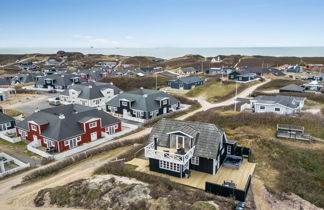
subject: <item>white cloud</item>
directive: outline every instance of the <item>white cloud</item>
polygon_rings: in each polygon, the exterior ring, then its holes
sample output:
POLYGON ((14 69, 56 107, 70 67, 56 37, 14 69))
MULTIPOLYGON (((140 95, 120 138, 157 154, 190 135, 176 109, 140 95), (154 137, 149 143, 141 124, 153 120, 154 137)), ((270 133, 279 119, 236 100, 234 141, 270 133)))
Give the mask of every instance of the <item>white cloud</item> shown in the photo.
POLYGON ((76 39, 80 39, 86 41, 88 44, 93 45, 99 45, 105 47, 109 47, 119 45, 119 42, 117 41, 112 40, 103 38, 98 38, 88 35, 84 35, 76 34, 71 36, 76 39))
POLYGON ((134 39, 134 37, 129 35, 128 35, 124 37, 126 38, 124 39, 130 40, 134 39))

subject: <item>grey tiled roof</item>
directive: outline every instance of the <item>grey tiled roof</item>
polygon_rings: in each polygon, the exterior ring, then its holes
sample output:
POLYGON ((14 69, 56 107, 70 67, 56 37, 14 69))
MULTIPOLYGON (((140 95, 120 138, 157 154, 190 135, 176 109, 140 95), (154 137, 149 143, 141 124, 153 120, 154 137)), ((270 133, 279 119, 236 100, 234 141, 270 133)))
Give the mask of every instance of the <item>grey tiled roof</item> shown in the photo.
POLYGON ((5 123, 14 121, 16 120, 12 117, 5 114, 1 112, 0 113, 0 123, 5 123))
POLYGON ((54 74, 50 75, 39 77, 38 81, 36 81, 36 85, 44 85, 45 83, 45 79, 51 79, 55 82, 52 84, 59 86, 68 86, 72 84, 73 83, 72 78, 78 78, 80 83, 86 81, 83 78, 75 74, 54 74))
POLYGON ((290 84, 285 86, 281 88, 279 89, 281 90, 290 91, 303 92, 304 90, 304 88, 295 84, 290 84))
POLYGON ((109 101, 107 103, 108 106, 119 107, 120 105, 120 100, 123 99, 130 100, 128 101, 133 101, 132 105, 132 109, 140 110, 149 112, 150 111, 158 110, 160 106, 158 99, 165 98, 165 97, 169 98, 169 102, 171 105, 179 103, 177 99, 170 95, 162 91, 146 89, 136 89, 136 90, 125 92, 118 95, 109 101))
POLYGON ((300 102, 305 100, 305 98, 303 97, 285 96, 281 95, 277 95, 275 96, 258 96, 252 99, 252 100, 256 100, 258 103, 273 104, 280 104, 284 106, 292 108, 297 108, 299 105, 295 102, 300 102))
POLYGON ((197 72, 197 70, 195 68, 191 67, 184 67, 186 68, 181 68, 181 71, 185 73, 193 72, 197 72))
MULTIPOLYGON (((184 77, 177 79, 183 83, 188 84, 199 82, 203 82, 205 80, 197 76, 187 76, 189 77, 184 77)), ((178 81, 176 80, 170 80, 173 81, 178 81)))
POLYGON ((114 85, 109 83, 93 82, 89 82, 87 83, 77 84, 71 85, 68 89, 61 93, 61 95, 65 95, 68 96, 69 94, 69 90, 71 90, 72 89, 77 91, 81 93, 80 94, 78 97, 79 98, 91 100, 92 99, 100 98, 104 97, 104 96, 101 91, 105 89, 113 89, 115 95, 119 94, 122 90, 117 87, 114 85))
POLYGON ((114 123, 120 122, 120 120, 112 116, 101 110, 81 105, 75 104, 71 104, 69 105, 61 106, 45 109, 34 113, 29 116, 24 120, 16 126, 23 129, 28 130, 28 122, 33 121, 37 123, 42 125, 47 124, 45 128, 41 133, 42 136, 55 140, 59 141, 79 135, 85 133, 79 123, 84 121, 84 119, 101 118, 101 122, 103 127, 114 123), (62 114, 66 117, 64 119, 60 119, 58 115, 62 114))
POLYGON ((167 133, 174 132, 178 130, 188 134, 189 135, 194 135, 195 139, 194 145, 196 146, 195 149, 194 156, 202 157, 210 159, 216 159, 219 147, 219 146, 222 141, 223 135, 225 135, 224 131, 213 124, 197 122, 185 121, 171 119, 163 118, 155 124, 153 128, 149 137, 149 141, 154 142, 154 137, 158 137, 158 146, 169 147, 170 143, 167 133))

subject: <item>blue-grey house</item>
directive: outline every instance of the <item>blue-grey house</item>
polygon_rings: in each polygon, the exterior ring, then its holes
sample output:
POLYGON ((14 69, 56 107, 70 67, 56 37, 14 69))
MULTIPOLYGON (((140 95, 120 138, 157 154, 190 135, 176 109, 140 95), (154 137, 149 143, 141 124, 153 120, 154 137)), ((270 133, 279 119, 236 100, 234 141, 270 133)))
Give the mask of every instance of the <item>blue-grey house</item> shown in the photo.
POLYGON ((189 90, 190 89, 193 87, 201 85, 203 85, 205 80, 197 76, 187 76, 189 77, 185 77, 179 78, 175 80, 169 80, 168 82, 168 86, 172 88, 179 89, 189 90))

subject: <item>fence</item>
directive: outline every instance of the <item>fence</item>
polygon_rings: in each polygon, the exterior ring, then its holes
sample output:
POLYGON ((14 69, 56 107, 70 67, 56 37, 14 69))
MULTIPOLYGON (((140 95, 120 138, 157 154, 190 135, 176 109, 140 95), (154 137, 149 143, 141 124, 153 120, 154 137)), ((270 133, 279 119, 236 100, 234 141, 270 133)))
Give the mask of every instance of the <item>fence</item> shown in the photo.
POLYGON ((12 174, 22 170, 28 167, 30 167, 30 163, 25 163, 5 153, 0 153, 0 156, 4 157, 8 160, 11 160, 17 165, 19 166, 12 169, 7 170, 4 172, 0 173, 0 178, 2 178, 10 174, 12 174))
POLYGON ((110 135, 104 135, 104 138, 99 139, 95 141, 88 143, 86 143, 77 147, 60 153, 53 156, 55 160, 58 160, 63 158, 74 154, 80 152, 84 151, 88 149, 99 145, 108 141, 114 140, 113 139, 126 134, 135 130, 139 127, 138 126, 126 123, 122 123, 124 127, 125 126, 129 128, 130 129, 120 131, 120 132, 110 135))
POLYGON ((0 132, 0 138, 7 141, 11 143, 16 143, 21 141, 20 137, 13 137, 13 138, 6 135, 6 133, 15 133, 15 129, 13 129, 9 130, 0 132))
POLYGON ((34 153, 46 158, 50 158, 53 157, 53 156, 45 152, 38 149, 33 146, 33 142, 27 145, 27 150, 28 150, 34 153))
POLYGON ((244 189, 238 189, 231 187, 208 182, 205 183, 205 191, 211 193, 222 196, 227 197, 234 197, 235 199, 236 200, 244 202, 246 198, 251 182, 251 175, 250 175, 244 189))

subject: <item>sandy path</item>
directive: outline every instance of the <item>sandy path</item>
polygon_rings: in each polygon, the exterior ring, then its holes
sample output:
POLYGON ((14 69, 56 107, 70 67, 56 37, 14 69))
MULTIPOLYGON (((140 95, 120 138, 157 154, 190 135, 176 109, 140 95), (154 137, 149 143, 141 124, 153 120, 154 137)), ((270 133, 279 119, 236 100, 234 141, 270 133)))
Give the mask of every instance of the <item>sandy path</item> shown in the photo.
MULTIPOLYGON (((213 104, 206 101, 204 96, 199 96, 191 99, 197 99, 198 100, 202 107, 201 108, 182 116, 176 119, 183 120, 201 111, 205 111, 209 109, 214 108, 225 106, 228 106, 234 104, 235 97, 233 97, 225 101, 213 104)), ((236 96, 239 98, 243 98, 247 97, 254 91, 259 87, 271 81, 272 80, 266 80, 266 81, 255 85, 248 88, 244 90, 236 96)))
MULTIPOLYGON (((108 162, 112 158, 119 154, 117 153, 113 155, 108 153, 107 155, 101 155, 98 157, 86 160, 65 169, 61 171, 57 174, 30 184, 11 190, 11 187, 20 183, 21 183, 22 177, 31 172, 29 171, 0 181, 0 209, 12 210, 21 209, 37 209, 34 207, 33 200, 38 191, 45 188, 49 187, 53 187, 63 185, 75 180, 85 178, 89 178, 92 174, 95 169, 100 166, 108 162)), ((176 119, 182 120, 187 118, 191 116, 200 111, 204 111, 208 109, 217 107, 230 105, 234 103, 234 98, 229 99, 223 102, 212 104, 208 102, 202 98, 196 98, 201 104, 203 106, 199 109, 178 118, 176 119)), ((128 139, 132 139, 144 136, 151 132, 151 128, 146 128, 138 132, 122 138, 116 139, 116 141, 122 141, 128 139)), ((248 88, 239 94, 238 97, 245 97, 252 93, 255 89, 271 80, 258 84, 248 88)), ((53 207, 49 208, 45 207, 43 209, 63 209, 53 207)), ((110 144, 108 142, 104 144, 110 144)))

